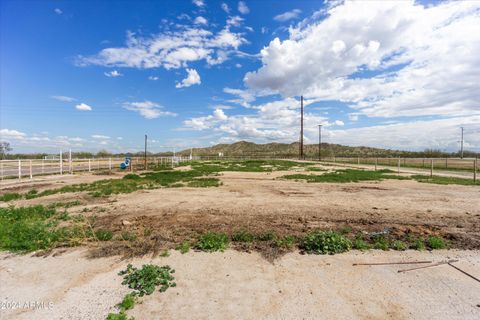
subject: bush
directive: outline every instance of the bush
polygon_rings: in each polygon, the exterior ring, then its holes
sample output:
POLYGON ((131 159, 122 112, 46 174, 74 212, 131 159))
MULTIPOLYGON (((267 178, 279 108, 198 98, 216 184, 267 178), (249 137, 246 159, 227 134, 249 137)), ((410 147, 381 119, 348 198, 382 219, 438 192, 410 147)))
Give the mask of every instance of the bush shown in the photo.
POLYGON ((107 230, 100 229, 100 230, 95 231, 95 235, 98 240, 103 241, 108 241, 112 239, 113 238, 113 234, 111 231, 107 230))
POLYGON ((200 237, 199 239, 196 247, 201 250, 204 251, 212 252, 217 251, 222 251, 226 249, 228 245, 228 237, 227 235, 222 233, 208 232, 200 237))
POLYGON ((118 306, 119 307, 121 312, 125 312, 127 310, 133 309, 134 305, 135 307, 136 300, 137 298, 135 294, 131 293, 130 293, 126 295, 125 296, 122 301, 118 306))
POLYGON ((444 239, 441 238, 436 236, 430 236, 429 238, 428 236, 427 243, 428 247, 432 249, 443 249, 447 248, 447 244, 444 239))
POLYGON ((242 231, 235 232, 232 236, 232 241, 237 242, 244 242, 249 243, 254 241, 255 240, 255 236, 251 233, 245 230, 240 230, 242 231))
POLYGON ((405 251, 407 249, 407 245, 402 241, 398 240, 394 241, 393 240, 392 247, 395 250, 401 251, 405 251))
POLYGON ((306 235, 303 240, 302 245, 302 249, 309 253, 322 254, 332 254, 345 252, 351 249, 352 245, 351 241, 345 237, 333 231, 318 231, 306 235))
POLYGON ((411 246, 412 249, 418 250, 422 251, 420 250, 425 250, 425 243, 423 239, 419 239, 415 240, 411 246))
POLYGON ((380 235, 373 237, 373 241, 374 241, 373 247, 374 249, 378 249, 386 251, 389 250, 389 242, 387 238, 384 237, 386 236, 380 235))
POLYGON ((353 249, 360 250, 362 251, 371 249, 371 245, 364 240, 361 236, 362 235, 357 235, 354 240, 353 243, 353 249))

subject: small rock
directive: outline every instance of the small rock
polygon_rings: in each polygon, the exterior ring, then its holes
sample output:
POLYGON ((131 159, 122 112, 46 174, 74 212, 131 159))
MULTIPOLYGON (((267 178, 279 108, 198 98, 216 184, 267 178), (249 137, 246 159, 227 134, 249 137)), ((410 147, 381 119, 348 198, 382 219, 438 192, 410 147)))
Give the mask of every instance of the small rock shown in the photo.
POLYGON ((132 223, 131 222, 127 220, 123 220, 122 223, 122 225, 127 226, 128 225, 132 225, 132 223))

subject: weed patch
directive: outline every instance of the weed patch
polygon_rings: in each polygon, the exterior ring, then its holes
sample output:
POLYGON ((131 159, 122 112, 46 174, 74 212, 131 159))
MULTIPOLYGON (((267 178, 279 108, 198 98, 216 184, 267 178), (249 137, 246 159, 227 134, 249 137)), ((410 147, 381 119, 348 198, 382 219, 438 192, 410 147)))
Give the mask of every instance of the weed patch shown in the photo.
POLYGON ((445 240, 439 237, 435 236, 431 236, 427 238, 427 246, 431 249, 445 249, 447 248, 447 244, 445 240))
POLYGON ((209 232, 202 235, 199 239, 196 246, 197 249, 204 251, 212 252, 217 251, 223 251, 227 248, 229 240, 227 235, 222 233, 209 232))
POLYGON ((347 238, 333 231, 317 231, 306 235, 302 242, 302 249, 308 253, 321 254, 331 254, 340 253, 351 250, 352 245, 351 241, 347 238))
POLYGON ((409 179, 408 177, 389 175, 386 173, 390 173, 393 171, 387 169, 383 170, 373 171, 363 170, 345 169, 347 170, 338 170, 334 172, 328 172, 320 175, 312 174, 308 175, 304 174, 298 174, 286 175, 280 178, 284 179, 299 180, 304 180, 308 182, 317 182, 340 183, 356 182, 365 181, 379 181, 385 179, 393 179, 402 180, 409 179))
POLYGON ((418 182, 425 183, 429 183, 445 185, 451 184, 462 185, 479 185, 480 187, 480 181, 475 182, 471 179, 467 179, 451 177, 435 176, 432 177, 423 175, 414 175, 410 177, 418 182))
POLYGON ((129 263, 126 270, 119 272, 119 275, 123 276, 123 285, 127 285, 129 288, 134 290, 132 294, 140 297, 152 294, 155 290, 157 286, 160 286, 160 292, 164 292, 170 287, 175 287, 177 283, 173 282, 174 278, 172 275, 175 271, 168 266, 161 267, 156 265, 149 264, 143 265, 141 269, 135 268, 129 263))

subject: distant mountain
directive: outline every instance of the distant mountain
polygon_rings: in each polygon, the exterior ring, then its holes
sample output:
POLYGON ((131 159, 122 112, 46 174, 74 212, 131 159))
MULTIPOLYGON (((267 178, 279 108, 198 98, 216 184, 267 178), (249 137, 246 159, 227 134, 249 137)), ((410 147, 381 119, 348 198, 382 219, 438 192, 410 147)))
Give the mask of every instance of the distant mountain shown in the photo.
MULTIPOLYGON (((192 154, 198 156, 213 156, 221 153, 225 156, 273 156, 296 157, 299 153, 299 142, 287 144, 283 143, 276 143, 258 144, 245 141, 241 141, 230 144, 218 144, 210 147, 200 148, 192 148, 192 154)), ((345 146, 337 144, 322 143, 322 156, 329 157, 371 157, 375 156, 382 157, 434 157, 457 156, 457 153, 447 153, 436 150, 426 150, 422 152, 418 152, 395 150, 366 147, 361 146, 357 147, 345 146)), ((318 157, 318 144, 304 145, 304 153, 306 157, 318 157)), ((190 155, 190 148, 176 153, 179 155, 186 156, 190 155)), ((476 156, 473 153, 465 152, 465 156, 476 156)))

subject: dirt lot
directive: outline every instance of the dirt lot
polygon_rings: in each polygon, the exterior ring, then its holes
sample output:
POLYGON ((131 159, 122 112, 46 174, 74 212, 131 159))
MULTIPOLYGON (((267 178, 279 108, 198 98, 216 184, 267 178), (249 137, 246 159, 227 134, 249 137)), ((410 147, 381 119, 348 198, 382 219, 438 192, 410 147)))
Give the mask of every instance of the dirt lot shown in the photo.
MULTIPOLYGON (((130 314, 139 319, 163 318, 167 319, 208 318, 229 318, 312 319, 320 318, 405 319, 412 318, 478 319, 480 315, 480 284, 446 266, 400 275, 396 273, 398 267, 352 267, 351 263, 362 261, 421 259, 441 260, 451 256, 460 258, 459 264, 480 278, 480 188, 475 186, 441 185, 421 183, 409 180, 387 180, 378 182, 344 183, 308 183, 277 178, 291 172, 225 172, 220 175, 222 186, 214 188, 166 188, 95 198, 83 193, 56 194, 29 200, 12 201, 16 205, 50 204, 54 202, 79 200, 82 204, 68 209, 69 213, 96 216, 96 226, 117 232, 126 231, 141 234, 148 229, 154 234, 140 249, 92 244, 90 250, 79 249, 44 258, 4 254, 0 255, 1 301, 47 300, 55 302, 52 310, 0 310, 5 318, 66 319, 103 319, 126 292, 116 272, 127 265, 115 254, 125 255, 127 249, 132 255, 147 253, 143 258, 135 257, 132 261, 139 264, 153 261, 160 264, 167 263, 177 269, 179 287, 150 297, 130 314), (149 258, 152 254, 208 231, 234 232, 243 229, 258 233, 271 231, 281 235, 301 235, 318 228, 338 230, 348 228, 351 233, 368 233, 386 230, 400 239, 408 232, 421 236, 439 235, 449 240, 453 247, 473 251, 399 252, 370 251, 366 253, 354 252, 332 256, 299 255, 296 251, 285 255, 254 247, 236 247, 242 251, 258 251, 262 254, 233 251, 211 254, 197 252, 184 255, 175 252, 168 258, 149 258)), ((39 191, 74 183, 91 182, 113 176, 86 175, 47 179, 4 187, 2 191, 26 192, 34 186, 39 191)))
MULTIPOLYGON (((480 315, 480 284, 447 265, 403 273, 397 271, 411 266, 352 266, 353 263, 407 261, 429 259, 436 262, 449 258, 461 260, 454 264, 480 277, 480 256, 478 251, 395 252, 372 251, 368 253, 352 252, 331 256, 300 255, 296 253, 287 254, 272 264, 254 252, 250 254, 230 250, 223 253, 211 253, 193 252, 183 255, 175 251, 167 258, 137 258, 127 261, 137 265, 146 263, 167 264, 175 268, 177 287, 168 289, 165 293, 156 292, 143 298, 143 302, 128 313, 138 319, 478 319, 480 315)), ((127 291, 116 272, 125 268, 127 262, 116 257, 87 259, 85 251, 76 249, 58 256, 40 257, 0 255, 0 272, 1 276, 0 299, 13 303, 31 301, 43 302, 50 307, 0 310, 1 319, 105 319, 106 315, 127 291)))

